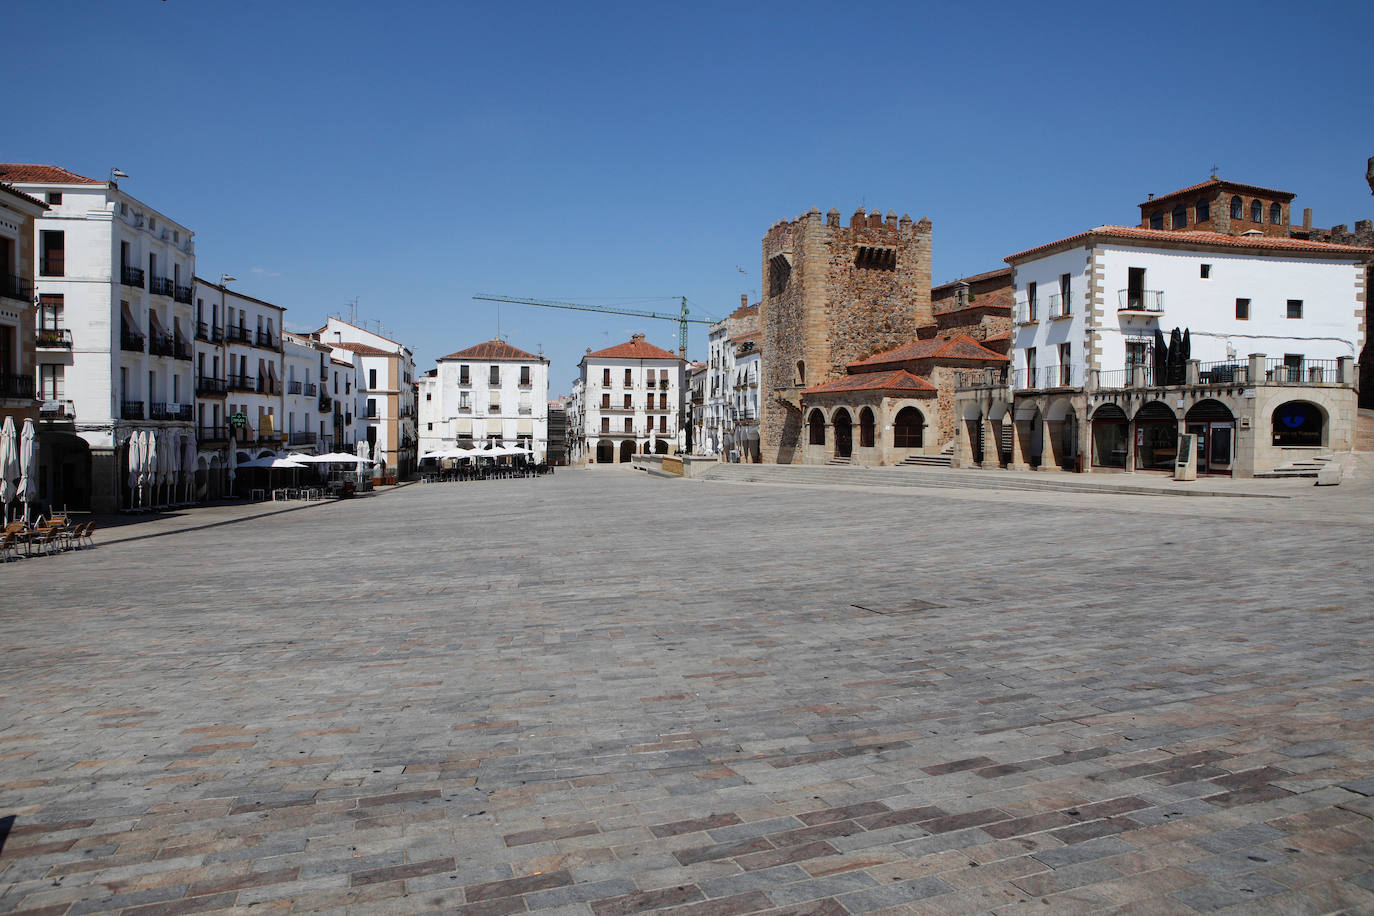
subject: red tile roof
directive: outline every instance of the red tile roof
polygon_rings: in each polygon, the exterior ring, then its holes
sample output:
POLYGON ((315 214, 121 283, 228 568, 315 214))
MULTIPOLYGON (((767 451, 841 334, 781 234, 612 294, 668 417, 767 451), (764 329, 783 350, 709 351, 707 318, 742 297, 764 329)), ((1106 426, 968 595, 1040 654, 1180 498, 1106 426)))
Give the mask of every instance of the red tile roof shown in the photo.
POLYGON ((336 348, 348 350, 356 354, 372 356, 398 356, 399 354, 393 351, 388 351, 365 344, 349 342, 330 342, 326 345, 336 348))
POLYGON ((1010 331, 1005 331, 998 334, 989 336, 984 339, 984 343, 988 342, 1006 340, 1010 340, 1012 335, 1010 331))
POLYGON ((0 180, 10 183, 73 184, 85 184, 100 185, 104 182, 79 175, 57 166, 40 164, 0 163, 0 180))
POLYGON ((741 306, 731 313, 728 317, 732 319, 737 319, 746 317, 757 316, 759 313, 759 303, 747 306, 741 306))
POLYGON ((521 360, 539 360, 540 357, 515 347, 498 338, 478 344, 445 356, 440 359, 461 359, 484 360, 500 359, 521 360))
POLYGON ((906 391, 935 392, 936 388, 923 378, 903 369, 894 371, 855 373, 841 377, 829 382, 810 387, 802 391, 802 395, 863 391, 906 391))
POLYGON ((741 342, 753 340, 757 338, 761 332, 755 330, 740 334, 729 339, 735 342, 741 342))
POLYGON ((47 204, 30 195, 18 190, 6 183, 0 181, 0 191, 24 200, 30 203, 35 204, 45 210, 48 209, 47 204))
POLYGON ((1206 189, 1219 189, 1223 188, 1271 197, 1287 201, 1291 201, 1296 195, 1290 192, 1233 182, 1217 178, 1212 178, 1201 183, 1151 198, 1138 206, 1146 207, 1155 205, 1162 201, 1171 199, 1181 195, 1190 195, 1206 189))
POLYGON ((964 334, 955 334, 946 339, 918 340, 849 364, 849 370, 891 365, 911 361, 928 359, 1006 362, 1009 358, 986 348, 964 334))
POLYGON ((640 336, 627 342, 587 354, 585 358, 615 358, 680 360, 680 356, 649 343, 640 336))
POLYGON ((1048 243, 1007 256, 1005 260, 1012 262, 1061 246, 1071 246, 1075 244, 1118 239, 1171 243, 1176 246, 1189 244, 1215 248, 1267 249, 1277 251, 1336 253, 1346 254, 1357 260, 1368 254, 1374 254, 1374 249, 1290 238, 1259 236, 1236 236, 1222 233, 1188 230, 1157 230, 1134 227, 1104 225, 1073 236, 1048 243))
POLYGON ((932 288, 932 294, 936 291, 953 287, 960 282, 971 284, 1010 275, 1012 269, 1008 267, 990 271, 970 276, 963 277, 939 285, 932 288))

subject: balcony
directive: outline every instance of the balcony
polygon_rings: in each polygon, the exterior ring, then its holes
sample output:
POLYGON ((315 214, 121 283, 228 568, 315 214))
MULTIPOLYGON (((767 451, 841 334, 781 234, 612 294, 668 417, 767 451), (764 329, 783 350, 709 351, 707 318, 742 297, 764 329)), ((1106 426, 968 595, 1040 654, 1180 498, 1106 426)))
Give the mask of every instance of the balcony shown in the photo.
POLYGON ((149 419, 166 421, 175 419, 175 413, 178 405, 172 404, 170 405, 164 402, 151 402, 149 405, 149 419))
POLYGON ((151 294, 172 297, 174 293, 174 286, 173 282, 170 278, 151 276, 149 278, 148 289, 151 294))
POLYGON ((210 327, 208 323, 204 321, 197 321, 196 325, 195 336, 196 340, 210 341, 210 327))
POLYGON ((333 399, 327 394, 321 394, 319 398, 319 408, 321 412, 327 413, 332 411, 333 407, 333 399))
POLYGON ((262 377, 257 378, 257 392, 266 395, 277 395, 282 394, 281 383, 273 379, 262 377))
POLYGON ((144 402, 140 401, 122 400, 120 417, 125 420, 140 420, 144 419, 144 402))
POLYGON ((288 444, 292 446, 297 446, 312 445, 316 443, 318 437, 318 433, 301 431, 291 431, 288 437, 288 444))
POLYGON ((230 374, 228 377, 227 385, 228 391, 256 392, 258 388, 257 377, 230 374))
POLYGON ((242 326, 235 327, 230 325, 226 330, 226 338, 229 343, 241 343, 251 345, 253 340, 252 332, 242 326))
POLYGON ((34 399, 34 377, 30 374, 7 374, 0 374, 0 399, 34 399))
POLYGON ((1034 301, 1018 301, 1016 305, 1015 318, 1015 323, 1018 325, 1034 324, 1038 322, 1038 304, 1034 301))
POLYGON ((302 383, 298 381, 292 380, 287 382, 287 394, 296 395, 300 395, 302 392, 302 383))
POLYGON ((124 266, 121 271, 121 282, 123 285, 140 288, 144 288, 144 273, 142 269, 124 266))
POLYGON ((192 348, 190 343, 177 336, 174 341, 174 358, 189 361, 192 359, 192 348))
POLYGON ((1070 304, 1058 294, 1053 294, 1048 297, 1048 304, 1047 315, 1048 319, 1053 320, 1071 317, 1071 313, 1068 306, 1070 304))
POLYGON ((1119 302, 1118 313, 1160 314, 1164 313, 1164 292, 1156 290, 1128 289, 1118 290, 1119 302))
POLYGON ((200 443, 220 442, 229 440, 228 428, 224 426, 203 426, 196 429, 197 438, 200 443))
POLYGON ((227 390, 225 378, 197 377, 195 390, 197 396, 223 396, 227 390))
POLYGON ((154 333, 150 335, 148 352, 154 356, 173 356, 175 353, 175 343, 172 335, 164 333, 154 333))
POLYGON ((73 345, 72 335, 70 329, 64 328, 38 328, 35 333, 35 346, 40 349, 71 349, 73 345))
POLYGON ((70 400, 43 400, 40 406, 39 417, 40 422, 61 423, 73 422, 75 418, 74 403, 70 400))
POLYGON ((121 349, 125 351, 142 353, 145 352, 145 338, 141 335, 136 333, 125 327, 121 333, 121 349))
POLYGON ((210 343, 223 343, 225 336, 225 330, 221 327, 212 327, 210 334, 210 343))
POLYGON ((190 304, 192 300, 192 288, 187 286, 175 285, 173 295, 174 301, 186 304, 190 304))
POLYGON ((1012 374, 1012 387, 1018 390, 1044 390, 1082 386, 1082 367, 1070 364, 1038 367, 1032 370, 1015 370, 1012 374))
POLYGON ((967 390, 996 389, 1005 387, 1007 383, 1008 370, 1004 367, 991 369, 961 369, 955 371, 955 391, 967 390))
POLYGON ((260 330, 256 332, 256 345, 259 347, 273 350, 277 350, 280 345, 279 338, 276 338, 271 334, 260 330))
POLYGON ((318 385, 315 383, 310 383, 308 382, 304 384, 303 392, 306 397, 316 397, 318 390, 318 385))
POLYGON ((33 280, 13 275, 4 275, 0 284, 0 294, 7 298, 22 301, 28 303, 32 301, 34 293, 33 280))

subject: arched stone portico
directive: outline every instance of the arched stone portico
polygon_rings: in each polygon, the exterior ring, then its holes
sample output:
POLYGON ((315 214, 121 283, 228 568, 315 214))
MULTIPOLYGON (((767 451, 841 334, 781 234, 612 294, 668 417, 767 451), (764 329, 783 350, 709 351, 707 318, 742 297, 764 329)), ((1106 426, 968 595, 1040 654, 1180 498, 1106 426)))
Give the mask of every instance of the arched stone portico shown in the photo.
POLYGON ((874 397, 807 399, 804 415, 805 462, 809 464, 822 464, 835 457, 845 457, 844 438, 848 433, 847 456, 852 464, 867 466, 888 466, 898 464, 911 454, 931 454, 938 447, 931 432, 935 402, 934 397, 874 397))

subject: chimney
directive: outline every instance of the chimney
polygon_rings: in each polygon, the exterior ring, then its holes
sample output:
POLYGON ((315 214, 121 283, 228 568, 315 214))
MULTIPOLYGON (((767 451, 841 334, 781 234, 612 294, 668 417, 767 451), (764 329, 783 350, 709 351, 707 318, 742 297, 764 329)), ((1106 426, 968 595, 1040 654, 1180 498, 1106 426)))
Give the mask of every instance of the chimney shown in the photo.
POLYGON ((748 307, 748 294, 741 294, 741 309, 748 307))
POLYGON ((1309 206, 1308 208, 1304 208, 1303 215, 1303 228, 1309 230, 1312 228, 1313 210, 1309 206))
POLYGON ((1155 196, 1153 192, 1152 192, 1147 195, 1147 200, 1153 200, 1155 196))

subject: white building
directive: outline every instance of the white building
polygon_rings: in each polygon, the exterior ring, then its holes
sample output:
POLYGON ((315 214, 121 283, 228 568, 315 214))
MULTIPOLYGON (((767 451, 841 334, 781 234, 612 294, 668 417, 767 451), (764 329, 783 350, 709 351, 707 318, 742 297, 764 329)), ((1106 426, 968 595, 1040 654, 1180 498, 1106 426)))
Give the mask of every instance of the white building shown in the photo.
POLYGON ((545 462, 548 451, 548 360, 495 339, 440 357, 435 372, 419 379, 418 396, 420 454, 454 446, 468 447, 485 442, 518 446, 532 450, 534 462, 545 462))
POLYGON ((282 336, 284 392, 283 396, 284 436, 290 451, 319 454, 333 451, 332 399, 321 383, 327 376, 331 349, 308 337, 287 333, 282 336))
POLYGON ((732 408, 734 399, 735 357, 738 344, 734 341, 759 330, 759 305, 748 305, 747 296, 742 295, 740 307, 726 317, 710 326, 708 347, 707 376, 704 387, 703 438, 697 449, 698 453, 726 455, 737 446, 732 408))
POLYGON ((669 454, 684 448, 685 359, 647 342, 642 334, 635 334, 631 341, 595 352, 589 349, 580 363, 582 430, 587 459, 599 464, 629 463, 635 453, 669 454))
POLYGON ((744 462, 757 463, 761 460, 759 430, 760 409, 759 394, 762 365, 761 334, 756 331, 732 338, 734 357, 729 382, 729 397, 728 416, 731 426, 733 456, 744 462))
POLYGON ((331 316, 326 325, 314 333, 322 343, 330 347, 333 358, 354 363, 360 374, 362 415, 354 418, 357 435, 369 443, 371 457, 378 462, 374 467, 374 477, 380 482, 393 483, 410 475, 417 466, 416 414, 413 354, 403 344, 382 335, 331 316))
POLYGON ((127 443, 135 429, 171 428, 181 435, 193 433, 192 292, 195 257, 191 230, 121 190, 114 181, 97 181, 51 165, 0 164, 0 179, 47 203, 49 209, 36 220, 36 286, 43 326, 68 332, 62 346, 44 347, 37 354, 41 398, 70 402, 67 408, 42 421, 40 454, 45 491, 53 504, 108 512, 128 504, 127 443))
POLYGON ((585 465, 588 460, 585 417, 586 411, 585 393, 586 389, 585 381, 580 376, 572 381, 572 389, 567 401, 566 425, 567 431, 567 463, 571 466, 585 465))

